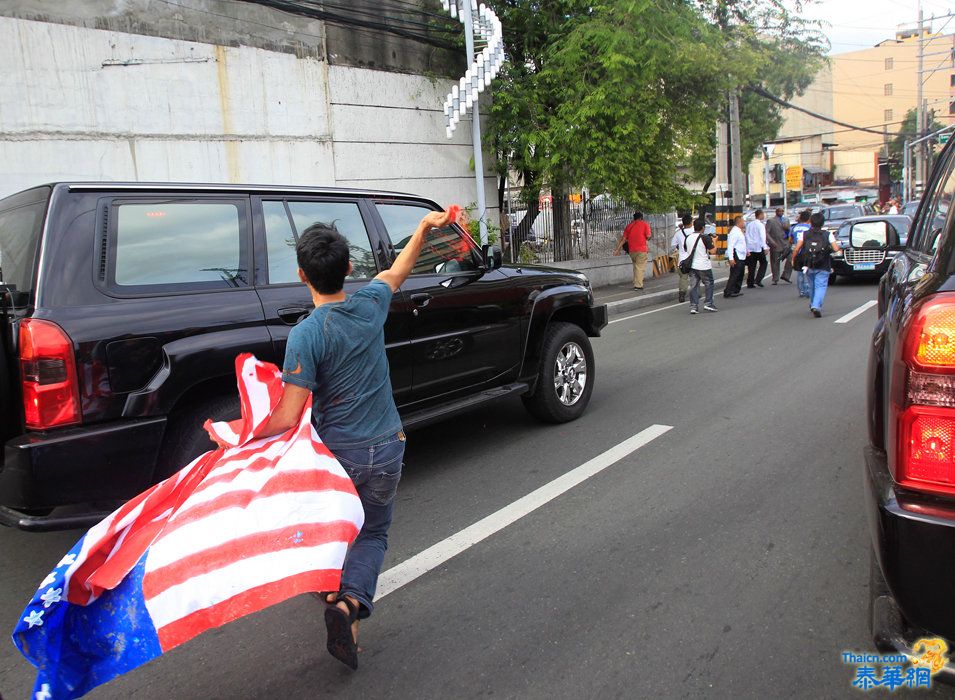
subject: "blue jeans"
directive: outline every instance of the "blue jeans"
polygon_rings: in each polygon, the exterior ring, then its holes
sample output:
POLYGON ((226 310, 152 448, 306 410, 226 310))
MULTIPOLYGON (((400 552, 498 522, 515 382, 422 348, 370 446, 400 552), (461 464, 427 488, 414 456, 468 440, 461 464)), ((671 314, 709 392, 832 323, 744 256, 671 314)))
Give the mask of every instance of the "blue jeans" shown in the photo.
POLYGON ((404 432, 400 432, 370 447, 339 449, 332 451, 353 482, 363 507, 365 520, 359 534, 349 549, 344 562, 340 591, 353 597, 360 602, 359 619, 367 618, 371 614, 378 579, 387 547, 387 537, 393 514, 395 496, 400 479, 406 442, 404 432))
POLYGON ((810 307, 821 310, 829 283, 830 270, 821 270, 809 269, 806 274, 808 278, 808 286, 812 294, 810 307))
POLYGON ((700 295, 699 292, 699 286, 701 282, 704 284, 705 292, 705 305, 713 305, 714 279, 712 270, 702 270, 692 269, 690 273, 690 287, 689 292, 691 308, 698 308, 700 295))
POLYGON ((797 270, 797 286, 800 296, 809 297, 811 296, 811 292, 810 288, 808 275, 801 270, 797 270))

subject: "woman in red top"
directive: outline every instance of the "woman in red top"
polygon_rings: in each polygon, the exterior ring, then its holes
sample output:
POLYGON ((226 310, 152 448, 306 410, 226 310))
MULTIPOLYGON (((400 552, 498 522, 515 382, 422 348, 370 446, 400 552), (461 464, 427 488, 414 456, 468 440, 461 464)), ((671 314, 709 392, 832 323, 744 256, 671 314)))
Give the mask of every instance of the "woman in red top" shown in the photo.
POLYGON ((633 283, 634 289, 641 290, 643 289, 648 252, 647 241, 651 238, 652 234, 650 227, 643 219, 642 211, 634 211, 633 219, 625 228, 614 252, 615 256, 620 254, 623 244, 627 243, 630 257, 633 265, 633 283))

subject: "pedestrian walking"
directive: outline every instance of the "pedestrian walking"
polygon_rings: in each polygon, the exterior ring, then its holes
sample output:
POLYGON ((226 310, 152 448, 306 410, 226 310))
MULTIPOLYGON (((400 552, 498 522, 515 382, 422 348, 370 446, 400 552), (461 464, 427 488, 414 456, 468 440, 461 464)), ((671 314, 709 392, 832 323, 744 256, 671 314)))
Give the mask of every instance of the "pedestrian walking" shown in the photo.
MULTIPOLYGON (((790 232, 790 239, 792 243, 794 251, 796 246, 801 242, 805 233, 811 228, 810 219, 812 214, 811 210, 807 209, 799 213, 798 222, 791 227, 790 232)), ((796 264, 794 252, 786 267, 795 267, 797 271, 797 289, 800 297, 809 298, 810 294, 809 287, 808 278, 801 265, 796 264)))
POLYGON ((692 235, 693 220, 691 215, 684 215, 670 243, 671 255, 674 260, 677 273, 679 278, 678 283, 678 300, 681 304, 685 301, 689 284, 689 274, 683 272, 680 266, 680 262, 687 256, 686 249, 686 242, 688 237, 692 235))
POLYGON ((715 247, 711 236, 704 234, 705 221, 702 217, 693 222, 694 232, 686 239, 687 251, 687 256, 691 261, 689 294, 690 300, 690 314, 697 314, 699 310, 699 303, 700 299, 699 288, 702 282, 705 290, 704 310, 710 312, 718 312, 713 302, 714 280, 710 255, 715 247))
POLYGON ((730 267, 729 274, 723 293, 724 298, 743 296, 741 291, 745 269, 745 262, 747 258, 747 247, 743 228, 745 219, 741 216, 737 216, 727 238, 727 246, 725 254, 730 267))
POLYGON ((770 266, 773 286, 781 279, 789 284, 792 270, 789 255, 791 251, 788 241, 790 226, 789 221, 785 218, 783 209, 778 207, 775 211, 775 216, 769 219, 766 224, 766 237, 770 250, 770 266), (780 274, 780 264, 784 259, 786 263, 782 276, 780 274))
POLYGON ((625 242, 633 265, 633 288, 637 290, 643 290, 648 251, 647 242, 652 236, 652 232, 648 224, 644 221, 642 212, 636 210, 633 214, 633 219, 625 228, 614 252, 615 256, 619 254, 625 242))
POLYGON ((745 235, 747 250, 746 266, 748 271, 746 283, 748 288, 753 288, 754 286, 763 287, 762 281, 765 275, 767 266, 767 253, 769 249, 766 238, 766 229, 764 221, 764 212, 758 208, 755 213, 755 219, 746 225, 745 235))
POLYGON ((890 215, 899 215, 899 209, 895 199, 889 199, 889 206, 887 214, 890 215))
POLYGON ((284 394, 261 432, 261 437, 283 433, 297 421, 308 397, 312 397, 317 431, 353 481, 364 511, 364 523, 345 558, 339 590, 326 595, 327 650, 334 658, 356 669, 358 620, 371 616, 377 583, 386 550, 406 441, 393 396, 383 334, 392 297, 413 269, 429 231, 448 225, 454 215, 446 212, 432 212, 425 216, 390 268, 378 274, 370 283, 350 296, 343 289, 344 279, 352 270, 347 239, 332 224, 314 223, 303 232, 296 245, 299 278, 308 286, 315 310, 289 332, 283 368, 284 394))
POLYGON ((800 262, 809 280, 809 285, 811 292, 810 311, 814 317, 820 318, 832 268, 831 261, 831 253, 840 251, 840 247, 834 235, 822 230, 825 220, 821 212, 811 215, 810 221, 811 227, 803 236, 794 251, 794 259, 800 262))

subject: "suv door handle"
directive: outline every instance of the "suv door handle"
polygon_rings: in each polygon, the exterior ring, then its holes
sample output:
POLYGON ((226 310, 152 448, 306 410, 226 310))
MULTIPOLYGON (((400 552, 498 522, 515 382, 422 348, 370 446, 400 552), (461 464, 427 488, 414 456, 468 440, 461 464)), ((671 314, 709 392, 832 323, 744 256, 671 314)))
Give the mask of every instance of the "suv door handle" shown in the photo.
POLYGON ((311 309, 306 307, 297 306, 295 307, 287 307, 278 309, 277 314, 282 321, 288 325, 295 325, 305 318, 310 313, 311 309))
POLYGON ((410 298, 415 307, 419 308, 423 308, 427 306, 433 298, 431 294, 427 293, 417 293, 410 295, 410 298))

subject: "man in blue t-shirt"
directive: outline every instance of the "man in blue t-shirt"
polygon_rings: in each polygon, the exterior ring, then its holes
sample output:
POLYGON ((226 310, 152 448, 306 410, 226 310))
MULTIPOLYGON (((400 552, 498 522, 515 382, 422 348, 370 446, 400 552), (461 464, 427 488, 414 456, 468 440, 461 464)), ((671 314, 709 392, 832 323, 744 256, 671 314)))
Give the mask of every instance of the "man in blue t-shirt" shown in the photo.
MULTIPOLYGON (((810 222, 811 210, 807 209, 799 213, 798 223, 794 224, 790 229, 789 235, 793 249, 802 241, 804 234, 810 230, 811 226, 810 222)), ((797 289, 800 297, 810 298, 809 279, 803 270, 802 266, 798 265, 794 255, 791 255, 793 267, 797 269, 797 289)))
POLYGON ((445 226, 452 220, 448 212, 432 212, 425 216, 389 270, 380 273, 366 286, 349 297, 343 290, 344 279, 352 271, 347 240, 331 225, 315 223, 302 234, 296 246, 299 278, 309 287, 316 310, 289 332, 283 371, 284 393, 261 436, 280 434, 295 426, 309 394, 312 398, 313 421, 320 436, 351 477, 363 505, 365 522, 345 559, 340 590, 326 596, 327 651, 350 667, 357 668, 357 621, 371 615, 377 582, 383 561, 405 446, 405 437, 393 397, 384 339, 384 326, 393 294, 411 273, 429 230, 445 226))

